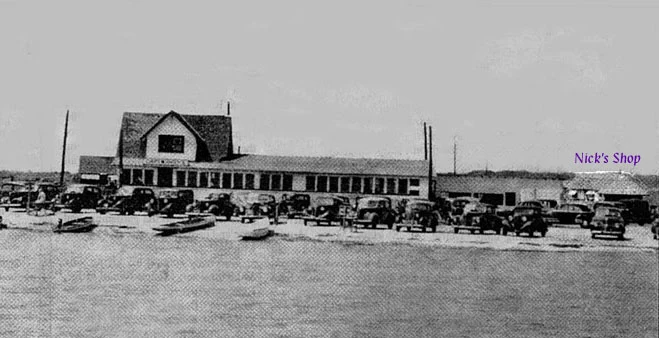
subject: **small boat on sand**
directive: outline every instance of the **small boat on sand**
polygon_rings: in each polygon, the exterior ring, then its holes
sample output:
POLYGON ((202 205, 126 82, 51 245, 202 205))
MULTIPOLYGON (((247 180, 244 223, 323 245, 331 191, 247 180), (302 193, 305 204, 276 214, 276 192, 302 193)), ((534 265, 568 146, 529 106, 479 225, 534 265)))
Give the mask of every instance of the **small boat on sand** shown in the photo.
POLYGON ((72 233, 89 232, 98 226, 93 222, 93 217, 88 216, 86 217, 79 218, 65 222, 60 219, 58 224, 53 228, 53 232, 58 233, 72 233))
POLYGON ((202 217, 191 217, 186 220, 174 222, 153 227, 152 229, 159 232, 162 236, 168 235, 172 235, 177 233, 181 233, 188 232, 211 227, 215 226, 215 216, 206 216, 202 217))
POLYGON ((254 229, 248 232, 241 235, 240 236, 242 240, 261 240, 273 235, 275 231, 266 227, 264 228, 260 228, 254 229))

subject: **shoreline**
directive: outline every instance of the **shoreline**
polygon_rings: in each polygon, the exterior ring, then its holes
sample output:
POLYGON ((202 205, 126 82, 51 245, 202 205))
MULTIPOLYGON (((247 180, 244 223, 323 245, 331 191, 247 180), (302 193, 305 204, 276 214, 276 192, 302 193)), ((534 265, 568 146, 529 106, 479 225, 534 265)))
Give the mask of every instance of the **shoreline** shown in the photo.
MULTIPOLYGON (((281 224, 269 226, 275 231, 274 239, 289 241, 307 241, 333 243, 343 245, 402 245, 428 247, 467 248, 479 248, 504 251, 579 252, 635 252, 659 252, 659 241, 653 239, 649 226, 629 225, 625 234, 625 240, 609 239, 604 238, 592 239, 588 229, 583 229, 576 225, 562 225, 550 227, 546 237, 533 237, 509 235, 505 236, 488 233, 483 234, 453 233, 453 227, 446 225, 440 225, 435 233, 410 232, 390 230, 381 225, 378 229, 357 228, 353 231, 336 226, 304 226, 301 219, 283 219, 281 224)), ((65 221, 91 215, 99 226, 93 231, 124 235, 136 234, 157 235, 151 227, 176 221, 183 218, 169 218, 141 216, 123 216, 110 214, 84 213, 79 214, 63 213, 41 217, 27 215, 23 212, 2 212, 4 223, 8 225, 8 230, 16 229, 49 232, 60 218, 65 221)), ((259 223, 242 224, 238 221, 229 221, 219 220, 214 227, 173 236, 178 237, 235 240, 239 240, 239 235, 255 227, 259 223)))

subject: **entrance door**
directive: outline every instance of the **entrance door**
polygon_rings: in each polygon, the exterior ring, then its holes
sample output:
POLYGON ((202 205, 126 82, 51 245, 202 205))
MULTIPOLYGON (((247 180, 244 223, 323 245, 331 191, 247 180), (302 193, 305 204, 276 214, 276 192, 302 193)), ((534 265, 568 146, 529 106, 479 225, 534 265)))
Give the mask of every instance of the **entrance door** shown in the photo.
POLYGON ((161 168, 157 168, 158 172, 157 177, 157 186, 162 187, 172 187, 173 179, 173 170, 172 168, 168 168, 160 167, 161 168))

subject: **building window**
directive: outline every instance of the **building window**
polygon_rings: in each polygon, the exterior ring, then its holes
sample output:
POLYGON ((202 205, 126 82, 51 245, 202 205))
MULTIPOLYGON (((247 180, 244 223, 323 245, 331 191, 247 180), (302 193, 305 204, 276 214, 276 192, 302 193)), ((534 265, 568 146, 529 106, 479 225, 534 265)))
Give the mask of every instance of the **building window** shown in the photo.
POLYGON ((328 178, 327 176, 318 176, 317 179, 317 191, 320 192, 327 192, 327 188, 328 178))
POLYGON ((409 195, 414 196, 419 196, 419 190, 420 180, 418 179, 410 179, 409 182, 409 195))
POLYGON ((199 186, 202 187, 208 187, 208 173, 206 172, 202 172, 200 173, 199 174, 199 186))
POLYGON ((268 174, 261 174, 260 176, 259 189, 262 190, 269 190, 270 188, 270 175, 268 174))
POLYGON ((311 192, 315 191, 316 181, 316 177, 314 176, 306 176, 306 191, 311 192))
POLYGON ((420 180, 418 179, 410 179, 410 187, 419 187, 420 183, 420 180))
POLYGON ((144 180, 145 185, 149 186, 153 186, 154 184, 154 170, 150 169, 146 169, 144 172, 145 179, 144 180))
POLYGON ((291 175, 283 175, 283 190, 286 191, 292 191, 293 189, 293 176, 291 175))
POLYGON ((361 178, 359 177, 352 177, 352 181, 351 190, 352 193, 361 193, 361 178))
POLYGON ((197 172, 195 171, 190 171, 188 172, 187 183, 188 183, 187 186, 190 187, 196 187, 197 185, 197 172))
POLYGON ((281 175, 275 174, 271 176, 271 190, 275 190, 276 191, 281 190, 281 175))
POLYGON ((375 184, 374 193, 377 194, 383 194, 384 192, 384 186, 385 182, 384 178, 375 178, 375 184))
POLYGON ((243 187, 243 174, 241 173, 235 173, 233 176, 233 188, 236 189, 242 189, 243 187))
POLYGON ((398 182, 398 194, 403 195, 407 195, 408 193, 408 188, 407 190, 408 184, 408 180, 406 179, 399 179, 398 182))
POLYGON ((395 186, 396 180, 392 178, 388 178, 386 181, 387 184, 386 189, 387 194, 395 194, 396 192, 395 186))
POLYGON ((230 189, 231 187, 231 180, 232 176, 231 173, 223 173, 222 176, 222 188, 226 189, 230 189))
POLYGON ((373 192, 372 187, 373 183, 373 179, 369 177, 370 178, 364 178, 364 193, 366 194, 370 194, 373 192))
POLYGON ((339 178, 337 177, 330 177, 329 180, 329 192, 338 192, 339 184, 339 178))
POLYGON ((419 194, 420 194, 418 190, 413 190, 415 191, 410 190, 409 193, 410 196, 419 196, 419 194))
POLYGON ((344 193, 345 193, 349 192, 350 188, 350 177, 341 177, 340 182, 340 191, 344 193))
POLYGON ((142 179, 142 169, 133 169, 132 172, 132 179, 133 185, 144 185, 144 183, 142 179))
POLYGON ((184 136, 168 135, 159 135, 158 140, 158 152, 163 153, 184 153, 184 136))
POLYGON ((245 177, 245 189, 250 189, 250 190, 255 188, 254 185, 254 181, 255 177, 254 174, 246 174, 245 177))
POLYGON ((131 180, 131 170, 129 169, 123 169, 121 173, 121 183, 122 185, 126 185, 130 184, 131 180))
POLYGON ((186 182, 186 172, 184 171, 177 171, 176 174, 176 186, 179 187, 184 187, 186 182))
POLYGON ((508 206, 515 206, 516 204, 516 196, 515 192, 506 192, 504 197, 505 199, 505 205, 508 206))
POLYGON ((215 188, 219 188, 220 186, 220 173, 214 172, 212 173, 211 174, 211 187, 215 188))

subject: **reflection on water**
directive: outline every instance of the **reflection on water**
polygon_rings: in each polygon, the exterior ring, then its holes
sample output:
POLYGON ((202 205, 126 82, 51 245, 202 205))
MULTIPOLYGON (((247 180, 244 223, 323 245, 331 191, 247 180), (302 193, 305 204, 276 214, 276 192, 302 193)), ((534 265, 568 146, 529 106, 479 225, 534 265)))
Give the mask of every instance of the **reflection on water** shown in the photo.
POLYGON ((644 252, 525 252, 415 247, 400 245, 345 245, 274 238, 264 242, 245 242, 189 237, 160 238, 138 233, 121 235, 110 232, 54 235, 50 232, 0 231, 0 336, 20 336, 127 337, 150 336, 344 336, 550 337, 557 336, 582 337, 596 336, 657 337, 657 254, 644 252))

